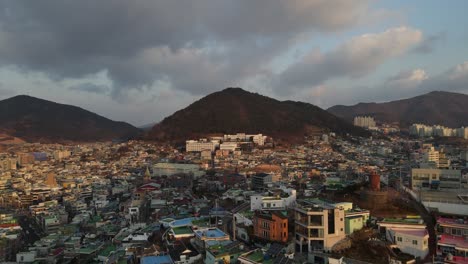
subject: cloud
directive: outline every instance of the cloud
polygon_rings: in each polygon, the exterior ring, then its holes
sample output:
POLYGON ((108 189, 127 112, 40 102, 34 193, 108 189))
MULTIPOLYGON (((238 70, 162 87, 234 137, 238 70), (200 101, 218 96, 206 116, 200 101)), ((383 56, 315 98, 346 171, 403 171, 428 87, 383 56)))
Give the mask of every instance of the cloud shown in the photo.
POLYGON ((105 85, 99 85, 88 82, 84 83, 82 83, 69 87, 70 90, 85 92, 92 93, 101 94, 105 94, 109 91, 109 87, 108 87, 105 85))
POLYGON ((265 72, 265 67, 273 58, 286 51, 299 35, 317 32, 335 32, 349 28, 372 16, 368 0, 349 1, 345 0, 294 0, 290 1, 276 0, 201 0, 197 1, 187 0, 176 1, 170 0, 115 1, 71 0, 59 1, 46 0, 42 1, 4 1, 0 3, 0 66, 16 65, 23 70, 42 72, 55 79, 71 78, 76 79, 102 71, 106 72, 112 83, 111 95, 117 98, 126 94, 129 89, 145 89, 157 83, 165 83, 175 89, 195 94, 218 90, 228 85, 235 85, 265 72))
POLYGON ((456 92, 468 94, 468 60, 446 70, 438 74, 431 76, 424 70, 420 68, 411 70, 402 71, 388 78, 384 83, 370 86, 339 87, 327 86, 326 90, 321 91, 320 98, 316 99, 310 96, 302 97, 313 103, 317 103, 323 107, 328 107, 339 104, 353 104, 361 102, 383 102, 408 98, 434 91, 443 91, 456 92))
POLYGON ((425 70, 421 69, 417 69, 413 70, 407 71, 402 71, 395 75, 388 78, 385 83, 386 88, 400 89, 403 88, 412 88, 416 87, 424 81, 428 79, 429 77, 425 70))
POLYGON ((446 34, 445 32, 441 32, 436 34, 425 37, 422 42, 411 50, 415 53, 419 53, 424 54, 430 53, 434 50, 437 43, 445 39, 446 38, 446 34))
POLYGON ((276 91, 285 93, 287 88, 293 88, 297 90, 304 89, 311 86, 315 86, 331 79, 343 77, 358 78, 366 75, 372 72, 379 66, 389 59, 403 54, 416 44, 420 43, 423 37, 422 32, 416 29, 406 27, 390 28, 382 33, 374 34, 366 34, 355 37, 330 52, 322 53, 318 51, 314 51, 305 56, 298 62, 292 65, 279 75, 276 85, 276 91))

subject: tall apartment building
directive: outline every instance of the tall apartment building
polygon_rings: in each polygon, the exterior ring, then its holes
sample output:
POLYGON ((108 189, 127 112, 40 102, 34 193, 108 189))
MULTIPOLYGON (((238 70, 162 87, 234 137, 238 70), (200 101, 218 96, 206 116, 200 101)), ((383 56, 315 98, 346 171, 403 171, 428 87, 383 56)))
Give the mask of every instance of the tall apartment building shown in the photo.
POLYGON ((299 200, 294 210, 295 216, 295 242, 300 252, 311 252, 315 250, 331 250, 336 243, 345 238, 345 208, 336 206, 333 204, 318 200, 299 200))
POLYGON ((437 169, 439 166, 439 151, 437 151, 433 148, 435 147, 431 147, 425 151, 423 155, 423 161, 427 163, 432 163, 437 169))
POLYGON ((376 123, 373 117, 365 116, 356 116, 354 119, 353 124, 356 126, 363 127, 367 128, 376 127, 376 123))
POLYGON ((410 135, 421 137, 439 136, 440 137, 460 137, 466 139, 468 139, 468 127, 453 128, 449 128, 444 126, 436 125, 430 126, 422 124, 414 124, 409 127, 409 131, 410 135))
POLYGON ((253 217, 254 235, 259 238, 270 241, 283 242, 283 243, 287 242, 288 238, 288 217, 286 211, 257 211, 253 217))
POLYGON ((461 170, 451 169, 444 169, 422 168, 413 168, 411 174, 411 186, 413 190, 427 190, 431 189, 440 190, 456 190, 462 188, 462 177, 461 170))

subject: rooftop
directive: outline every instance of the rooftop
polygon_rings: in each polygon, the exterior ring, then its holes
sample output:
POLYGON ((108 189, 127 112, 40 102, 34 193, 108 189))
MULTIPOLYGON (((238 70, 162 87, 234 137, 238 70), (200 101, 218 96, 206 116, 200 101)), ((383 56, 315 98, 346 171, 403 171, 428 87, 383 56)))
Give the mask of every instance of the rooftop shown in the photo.
POLYGON ((454 236, 450 235, 442 234, 438 242, 439 245, 452 246, 462 249, 464 251, 468 250, 468 242, 464 237, 458 236, 454 236))
POLYGON ((195 233, 198 237, 218 238, 219 238, 227 236, 223 231, 218 228, 208 228, 204 229, 196 230, 195 233))
POLYGON ((141 259, 141 264, 172 264, 173 262, 170 256, 168 255, 163 255, 161 256, 146 256, 142 258, 141 259))

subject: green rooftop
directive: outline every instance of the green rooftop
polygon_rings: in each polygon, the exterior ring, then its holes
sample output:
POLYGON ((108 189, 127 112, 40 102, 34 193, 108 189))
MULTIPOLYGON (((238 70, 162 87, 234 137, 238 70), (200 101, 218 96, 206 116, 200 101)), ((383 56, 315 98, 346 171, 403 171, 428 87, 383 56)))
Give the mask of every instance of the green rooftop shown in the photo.
POLYGON ((180 227, 172 228, 172 232, 173 231, 175 235, 192 234, 193 234, 193 232, 191 228, 183 226, 184 227, 180 227))
POLYGON ((111 244, 107 246, 101 250, 98 254, 100 256, 109 256, 109 254, 117 249, 118 248, 114 245, 111 244))

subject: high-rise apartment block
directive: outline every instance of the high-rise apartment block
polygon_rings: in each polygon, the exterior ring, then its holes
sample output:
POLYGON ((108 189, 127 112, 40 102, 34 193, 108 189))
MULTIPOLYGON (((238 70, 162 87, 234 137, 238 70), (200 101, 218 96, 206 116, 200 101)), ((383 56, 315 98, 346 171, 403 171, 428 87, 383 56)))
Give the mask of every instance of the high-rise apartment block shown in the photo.
POLYGON ((373 117, 365 116, 356 116, 354 119, 353 124, 356 126, 367 128, 372 128, 376 127, 376 123, 373 117))

